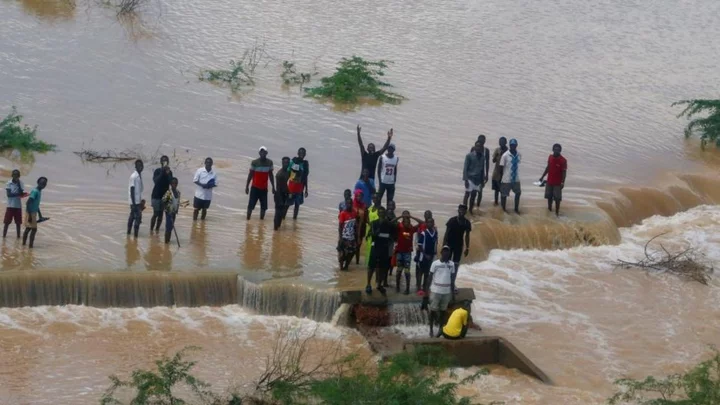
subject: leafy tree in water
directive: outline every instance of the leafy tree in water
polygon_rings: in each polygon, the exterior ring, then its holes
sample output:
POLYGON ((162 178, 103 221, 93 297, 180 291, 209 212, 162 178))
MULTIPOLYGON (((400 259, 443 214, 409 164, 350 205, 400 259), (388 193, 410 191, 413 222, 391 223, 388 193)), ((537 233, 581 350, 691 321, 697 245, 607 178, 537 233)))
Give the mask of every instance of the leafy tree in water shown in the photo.
POLYGON ((192 361, 186 361, 184 357, 188 351, 199 350, 198 347, 189 346, 176 353, 172 358, 166 356, 155 362, 158 371, 142 370, 134 370, 129 381, 120 380, 117 376, 110 376, 111 385, 104 394, 100 402, 102 405, 117 404, 122 404, 115 396, 117 389, 128 388, 135 391, 135 395, 129 405, 174 405, 204 403, 218 403, 219 397, 209 390, 210 384, 198 379, 190 374, 190 370, 195 366, 196 362, 192 361), (188 388, 197 401, 189 402, 177 396, 174 391, 183 385, 188 388))
POLYGON ((21 124, 23 116, 17 114, 17 109, 13 106, 11 113, 0 122, 0 150, 17 149, 22 152, 36 151, 42 153, 55 150, 55 145, 49 144, 36 138, 37 127, 31 127, 21 124))
POLYGON ((685 136, 689 137, 694 133, 699 132, 702 149, 709 143, 714 142, 717 147, 720 147, 720 100, 698 99, 694 100, 683 100, 673 103, 672 106, 681 105, 686 105, 685 109, 677 117, 687 117, 690 121, 684 131, 685 136), (708 113, 707 117, 699 118, 692 117, 702 113, 708 113))
POLYGON ((398 104, 404 100, 404 96, 384 90, 392 85, 381 80, 384 72, 390 62, 385 60, 373 61, 367 61, 357 56, 350 58, 344 58, 340 61, 335 73, 331 76, 321 78, 321 86, 306 89, 306 96, 321 99, 327 99, 338 103, 353 104, 358 102, 360 98, 371 98, 385 103, 398 104))
POLYGON ((675 374, 662 379, 657 379, 653 377, 648 377, 643 380, 621 379, 614 383, 623 389, 609 399, 609 404, 612 405, 628 403, 640 405, 715 405, 720 404, 720 352, 716 351, 714 357, 701 363, 685 374, 675 374))

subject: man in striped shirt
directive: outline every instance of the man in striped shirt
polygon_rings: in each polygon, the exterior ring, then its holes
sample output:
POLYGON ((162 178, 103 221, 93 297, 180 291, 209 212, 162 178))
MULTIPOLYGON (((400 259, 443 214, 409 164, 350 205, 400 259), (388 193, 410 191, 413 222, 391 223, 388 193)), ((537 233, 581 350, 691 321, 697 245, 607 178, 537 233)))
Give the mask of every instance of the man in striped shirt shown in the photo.
POLYGON ((267 158, 268 151, 266 147, 261 146, 259 150, 259 158, 252 161, 247 180, 245 192, 250 195, 247 210, 247 219, 249 220, 258 200, 260 201, 260 219, 263 220, 268 206, 267 200, 268 188, 268 181, 272 188, 272 194, 276 192, 273 174, 273 161, 267 158))

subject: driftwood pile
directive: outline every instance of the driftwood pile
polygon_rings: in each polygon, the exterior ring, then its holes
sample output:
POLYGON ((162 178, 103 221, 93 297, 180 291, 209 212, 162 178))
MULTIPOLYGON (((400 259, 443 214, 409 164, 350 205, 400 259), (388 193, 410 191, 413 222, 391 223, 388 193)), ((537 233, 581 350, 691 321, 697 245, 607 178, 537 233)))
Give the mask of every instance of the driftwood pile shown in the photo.
POLYGON ((692 247, 688 247, 681 251, 672 253, 665 248, 662 244, 659 244, 661 250, 650 252, 648 248, 651 242, 667 233, 663 233, 652 238, 646 243, 644 249, 645 259, 634 262, 622 260, 618 260, 618 266, 622 268, 640 268, 649 272, 662 273, 670 273, 687 280, 698 282, 707 286, 714 271, 714 267, 705 260, 704 255, 700 254, 692 247))

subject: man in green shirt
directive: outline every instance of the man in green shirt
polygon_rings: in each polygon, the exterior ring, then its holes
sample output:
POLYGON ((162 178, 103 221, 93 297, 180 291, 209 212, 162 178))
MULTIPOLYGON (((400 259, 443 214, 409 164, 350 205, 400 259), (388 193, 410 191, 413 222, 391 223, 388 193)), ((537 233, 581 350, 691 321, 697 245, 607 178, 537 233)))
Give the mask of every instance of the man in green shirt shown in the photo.
POLYGON ((37 223, 45 220, 40 211, 40 204, 42 196, 42 191, 47 185, 47 177, 40 177, 37 182, 37 186, 30 193, 26 206, 26 211, 27 215, 26 220, 26 228, 23 235, 23 245, 26 245, 28 237, 30 237, 29 248, 33 248, 35 238, 37 231, 37 223))

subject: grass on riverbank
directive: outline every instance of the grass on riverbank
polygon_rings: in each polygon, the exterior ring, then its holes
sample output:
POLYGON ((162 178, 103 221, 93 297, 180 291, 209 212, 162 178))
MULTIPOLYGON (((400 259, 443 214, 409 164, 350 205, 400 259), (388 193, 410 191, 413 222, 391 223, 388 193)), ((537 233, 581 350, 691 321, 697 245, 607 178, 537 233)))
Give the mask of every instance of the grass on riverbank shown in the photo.
POLYGON ((16 108, 12 106, 12 110, 0 123, 0 151, 18 149, 21 153, 30 152, 38 152, 45 153, 50 151, 54 151, 56 146, 45 142, 36 138, 37 128, 22 124, 23 116, 18 114, 16 108))
POLYGON ((356 104, 362 99, 373 99, 384 103, 399 104, 406 98, 398 94, 385 90, 392 86, 381 79, 385 74, 385 70, 391 62, 383 60, 375 61, 369 61, 357 56, 349 58, 344 58, 339 62, 335 72, 332 76, 320 78, 321 86, 306 88, 306 96, 322 100, 326 100, 342 104, 356 104))

